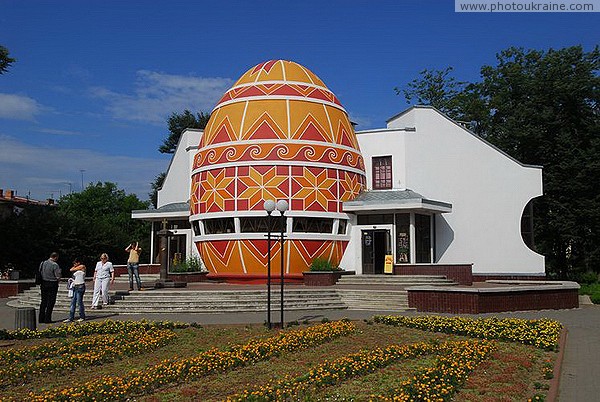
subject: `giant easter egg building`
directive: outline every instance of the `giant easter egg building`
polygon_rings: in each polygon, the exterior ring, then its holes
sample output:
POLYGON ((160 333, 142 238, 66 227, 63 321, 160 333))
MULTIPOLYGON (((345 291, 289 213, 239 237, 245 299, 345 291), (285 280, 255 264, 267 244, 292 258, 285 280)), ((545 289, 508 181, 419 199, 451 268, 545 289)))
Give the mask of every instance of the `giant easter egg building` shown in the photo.
MULTIPOLYGON (((198 230, 193 239, 205 265, 213 276, 265 278, 268 251, 266 235, 268 222, 264 204, 266 200, 285 200, 290 205, 283 222, 278 211, 274 212, 274 233, 278 234, 283 226, 285 240, 283 252, 285 275, 292 278, 307 270, 314 258, 324 258, 336 264, 340 261, 349 240, 348 217, 342 210, 342 203, 354 199, 365 187, 365 168, 354 130, 345 110, 337 98, 314 73, 292 61, 274 60, 257 65, 243 74, 218 102, 205 129, 193 164, 190 203, 190 221, 198 230)), ((274 241, 271 250, 273 261, 281 261, 281 243, 274 241)))

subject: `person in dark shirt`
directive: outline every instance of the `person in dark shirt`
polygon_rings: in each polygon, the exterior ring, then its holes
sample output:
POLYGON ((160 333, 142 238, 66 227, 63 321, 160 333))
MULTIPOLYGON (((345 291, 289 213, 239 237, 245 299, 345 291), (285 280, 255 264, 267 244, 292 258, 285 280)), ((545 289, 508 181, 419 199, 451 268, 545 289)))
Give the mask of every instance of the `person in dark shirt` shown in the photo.
POLYGON ((61 269, 57 262, 60 254, 53 252, 48 260, 43 261, 40 265, 39 269, 41 274, 41 301, 39 311, 39 323, 52 323, 52 312, 56 301, 58 290, 59 281, 61 277, 61 269))

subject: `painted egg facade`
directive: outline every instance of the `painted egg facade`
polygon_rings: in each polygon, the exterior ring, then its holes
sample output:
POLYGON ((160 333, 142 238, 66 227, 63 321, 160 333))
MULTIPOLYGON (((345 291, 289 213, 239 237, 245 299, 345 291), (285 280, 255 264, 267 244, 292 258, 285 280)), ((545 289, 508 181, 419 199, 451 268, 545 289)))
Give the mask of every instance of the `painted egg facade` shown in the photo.
MULTIPOLYGON (((191 219, 194 229, 194 240, 208 270, 215 275, 244 275, 265 276, 267 260, 267 224, 272 223, 274 235, 280 234, 282 220, 277 209, 269 222, 263 205, 266 200, 287 200, 289 207, 282 226, 285 234, 284 261, 286 275, 302 274, 318 256, 338 264, 349 240, 347 232, 347 215, 342 212, 342 203, 357 196, 365 186, 364 164, 353 128, 341 103, 315 74, 299 64, 290 61, 276 60, 260 64, 246 72, 224 95, 212 112, 193 163, 191 198, 191 219)), ((280 250, 279 243, 275 241, 271 249, 275 272, 279 272, 280 250)))

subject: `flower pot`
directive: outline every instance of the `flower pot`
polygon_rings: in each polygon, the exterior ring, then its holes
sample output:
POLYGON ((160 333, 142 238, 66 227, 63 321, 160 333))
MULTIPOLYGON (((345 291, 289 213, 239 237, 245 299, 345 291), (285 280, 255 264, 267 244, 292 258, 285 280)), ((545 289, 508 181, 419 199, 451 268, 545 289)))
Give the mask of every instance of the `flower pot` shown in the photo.
POLYGON ((304 286, 330 286, 335 285, 341 276, 343 271, 339 270, 340 271, 303 271, 304 286))

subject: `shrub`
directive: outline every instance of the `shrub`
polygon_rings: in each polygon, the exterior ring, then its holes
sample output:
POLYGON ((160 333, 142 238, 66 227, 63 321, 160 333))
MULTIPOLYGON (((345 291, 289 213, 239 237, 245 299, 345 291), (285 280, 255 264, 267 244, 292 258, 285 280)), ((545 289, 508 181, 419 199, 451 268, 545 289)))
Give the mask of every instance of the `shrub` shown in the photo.
POLYGON ((598 274, 592 271, 587 271, 585 272, 580 274, 578 280, 579 283, 588 284, 593 284, 597 282, 598 280, 598 274))
POLYGON ((580 289, 579 290, 579 294, 582 295, 589 295, 592 302, 592 303, 596 304, 600 304, 600 284, 582 284, 580 289))
POLYGON ((321 258, 315 258, 312 262, 310 266, 310 271, 337 271, 341 269, 336 265, 334 265, 331 261, 321 258))
POLYGON ((170 267, 170 272, 176 273, 183 272, 203 272, 204 270, 201 259, 195 256, 187 258, 185 261, 177 261, 174 265, 170 267))

